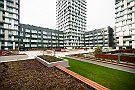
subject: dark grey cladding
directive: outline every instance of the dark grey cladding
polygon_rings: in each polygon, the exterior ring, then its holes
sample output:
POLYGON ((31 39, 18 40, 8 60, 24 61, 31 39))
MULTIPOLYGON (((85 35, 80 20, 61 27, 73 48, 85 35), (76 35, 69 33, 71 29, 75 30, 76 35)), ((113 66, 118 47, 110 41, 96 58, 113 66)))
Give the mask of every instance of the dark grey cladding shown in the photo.
POLYGON ((19 28, 20 35, 20 39, 19 48, 22 50, 26 50, 32 48, 63 48, 64 46, 64 35, 63 31, 61 31, 53 29, 45 28, 31 25, 27 24, 20 24, 20 30, 19 28))
POLYGON ((115 2, 118 2, 123 0, 115 0, 115 2))

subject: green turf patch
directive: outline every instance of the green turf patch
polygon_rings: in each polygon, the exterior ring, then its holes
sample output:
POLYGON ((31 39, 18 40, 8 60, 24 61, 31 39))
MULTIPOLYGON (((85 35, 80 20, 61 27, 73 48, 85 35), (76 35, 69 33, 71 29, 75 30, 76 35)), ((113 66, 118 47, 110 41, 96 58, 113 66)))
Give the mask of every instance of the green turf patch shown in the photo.
POLYGON ((112 90, 135 90, 135 74, 130 73, 122 71, 109 68, 93 64, 92 64, 85 62, 80 61, 68 58, 64 58, 68 60, 69 60, 69 65, 70 65, 69 69, 83 76, 100 84, 111 89, 112 90))

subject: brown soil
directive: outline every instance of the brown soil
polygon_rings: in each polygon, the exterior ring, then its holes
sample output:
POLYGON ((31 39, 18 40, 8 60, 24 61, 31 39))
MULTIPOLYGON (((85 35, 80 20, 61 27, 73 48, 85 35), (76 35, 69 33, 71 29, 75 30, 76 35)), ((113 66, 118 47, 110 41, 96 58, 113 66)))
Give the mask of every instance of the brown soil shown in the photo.
POLYGON ((48 62, 51 62, 62 61, 62 59, 57 58, 53 56, 43 55, 39 56, 37 56, 43 59, 48 62))
POLYGON ((69 75, 54 67, 50 68, 47 67, 38 62, 39 61, 33 60, 27 60, 23 61, 20 61, 4 63, 0 63, 0 90, 89 90, 94 89, 73 77, 69 75))

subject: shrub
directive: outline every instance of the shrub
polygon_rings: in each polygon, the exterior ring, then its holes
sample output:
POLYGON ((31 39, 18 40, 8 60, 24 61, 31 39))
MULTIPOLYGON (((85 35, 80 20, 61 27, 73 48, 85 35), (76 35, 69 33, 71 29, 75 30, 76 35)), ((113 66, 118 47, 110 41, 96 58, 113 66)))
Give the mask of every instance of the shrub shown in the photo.
POLYGON ((41 56, 37 56, 49 62, 63 61, 62 60, 62 59, 52 56, 46 55, 39 55, 41 56))
POLYGON ((96 50, 92 53, 97 54, 102 53, 102 48, 98 46, 96 46, 98 47, 94 49, 96 50))

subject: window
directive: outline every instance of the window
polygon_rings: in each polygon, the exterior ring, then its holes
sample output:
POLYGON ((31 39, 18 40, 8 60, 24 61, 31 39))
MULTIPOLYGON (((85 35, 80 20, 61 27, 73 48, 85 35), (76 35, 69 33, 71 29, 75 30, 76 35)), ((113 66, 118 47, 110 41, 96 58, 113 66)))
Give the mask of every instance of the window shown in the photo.
POLYGON ((13 8, 11 8, 7 7, 7 11, 13 12, 13 8))

